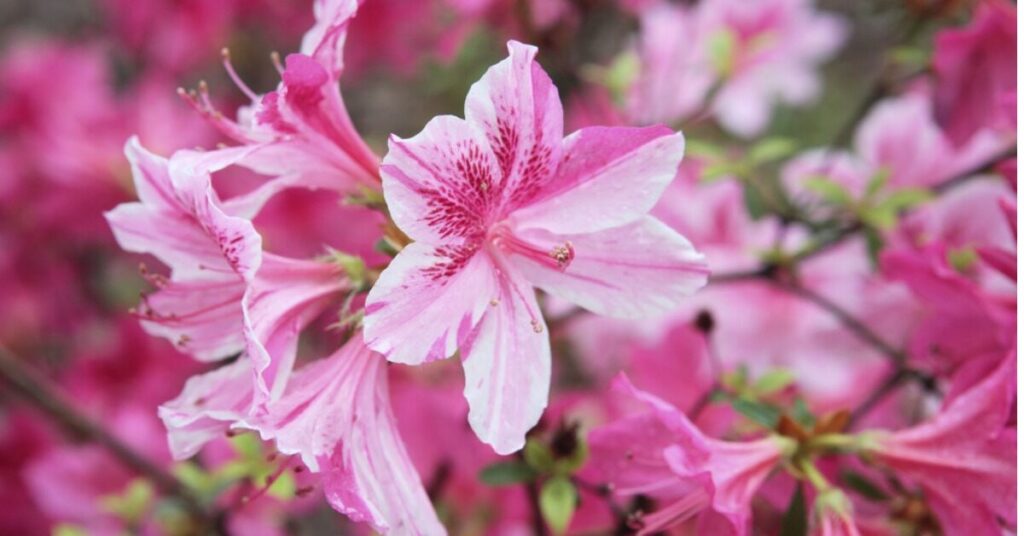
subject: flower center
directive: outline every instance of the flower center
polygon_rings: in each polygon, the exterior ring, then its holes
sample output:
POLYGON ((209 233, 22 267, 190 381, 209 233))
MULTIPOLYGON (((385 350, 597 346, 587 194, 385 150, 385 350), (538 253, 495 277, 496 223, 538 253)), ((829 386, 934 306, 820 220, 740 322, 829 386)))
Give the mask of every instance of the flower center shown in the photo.
POLYGON ((560 244, 555 244, 547 247, 530 242, 515 235, 507 225, 500 224, 492 228, 488 236, 491 243, 503 252, 510 254, 516 254, 530 259, 540 264, 562 271, 566 270, 571 263, 575 256, 575 251, 571 242, 565 241, 560 244))

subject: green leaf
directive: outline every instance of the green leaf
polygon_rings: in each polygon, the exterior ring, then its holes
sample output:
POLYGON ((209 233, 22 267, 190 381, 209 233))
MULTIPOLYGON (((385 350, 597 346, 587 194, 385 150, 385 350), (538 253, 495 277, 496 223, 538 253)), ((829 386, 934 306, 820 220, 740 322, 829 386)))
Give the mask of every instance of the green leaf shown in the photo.
POLYGON ((781 525, 780 536, 806 536, 808 533, 808 524, 807 507, 802 484, 798 484, 782 521, 781 525))
POLYGON ((732 71, 734 64, 734 58, 737 45, 737 38, 735 34, 728 30, 719 30, 713 34, 707 42, 710 59, 712 64, 719 75, 726 78, 732 71))
POLYGON ((978 255, 972 247, 965 247, 958 249, 950 249, 947 253, 947 260, 952 267, 959 272, 963 273, 970 269, 978 259, 978 255))
POLYGON ((752 387, 754 393, 760 396, 773 394, 787 387, 792 384, 794 377, 790 371, 783 369, 774 369, 759 377, 752 387))
POLYGON ((533 469, 541 473, 547 473, 552 471, 554 467, 554 458, 549 447, 537 439, 528 439, 523 452, 526 463, 533 469))
POLYGON ((820 196, 826 203, 842 206, 847 206, 853 204, 853 198, 845 188, 840 184, 826 177, 812 177, 804 180, 804 187, 820 196))
POLYGON ((532 481, 537 477, 537 473, 528 465, 524 461, 515 460, 513 461, 504 461, 495 463, 483 468, 479 473, 478 478, 483 483, 492 486, 505 486, 523 483, 532 481))
POLYGON ((792 139, 775 137, 766 139, 758 143, 752 147, 748 155, 748 159, 755 165, 757 165, 780 160, 789 156, 797 150, 797 145, 792 139))
POLYGON ((866 499, 877 502, 884 501, 889 496, 866 477, 856 471, 850 470, 846 470, 840 475, 843 482, 853 491, 857 493, 866 499))
POLYGON ((726 155, 725 151, 718 145, 700 140, 687 138, 686 143, 686 153, 688 158, 696 157, 714 160, 714 161, 723 160, 726 155))
POLYGON ((566 477, 555 477, 546 481, 541 490, 539 499, 541 512, 547 524, 555 534, 564 534, 572 518, 577 502, 576 488, 566 477))
POLYGON ((295 479, 291 471, 283 471, 276 479, 266 492, 271 496, 283 500, 289 500, 295 497, 297 488, 295 479))
POLYGON ((392 257, 398 254, 398 252, 387 240, 382 238, 374 244, 374 250, 378 252, 392 257))
POLYGON ((765 203, 761 194, 756 187, 746 182, 743 189, 744 197, 744 202, 749 215, 754 220, 760 219, 766 212, 765 203))
POLYGON ((733 409, 751 420, 768 428, 775 428, 781 413, 772 406, 745 398, 738 398, 733 399, 732 404, 733 409))
POLYGON ((873 175, 866 186, 864 195, 865 199, 872 199, 881 191, 888 182, 890 175, 889 169, 881 168, 873 175))
POLYGON ((934 195, 929 190, 921 188, 905 188, 897 191, 881 202, 876 208, 891 211, 895 213, 914 207, 931 199, 934 195))
POLYGON ((790 416, 798 423, 806 428, 812 428, 815 424, 816 420, 814 416, 810 411, 805 400, 801 397, 797 397, 792 405, 790 416))
POLYGON ((641 68, 640 60, 637 54, 628 52, 618 55, 613 62, 604 72, 604 83, 614 96, 619 97, 623 96, 639 75, 641 68))
POLYGON ((136 478, 119 494, 109 495, 101 497, 99 501, 102 508, 122 520, 131 523, 141 520, 155 495, 153 487, 146 479, 136 478))
POLYGON ((723 161, 708 164, 702 167, 700 171, 700 181, 705 182, 712 182, 737 176, 742 169, 734 162, 723 161))
POLYGON ((79 526, 66 523, 60 523, 53 528, 51 535, 54 536, 89 536, 89 532, 79 526))
POLYGON ((863 230, 869 255, 872 261, 872 264, 877 267, 880 253, 884 248, 885 244, 882 235, 874 228, 868 227, 863 230))

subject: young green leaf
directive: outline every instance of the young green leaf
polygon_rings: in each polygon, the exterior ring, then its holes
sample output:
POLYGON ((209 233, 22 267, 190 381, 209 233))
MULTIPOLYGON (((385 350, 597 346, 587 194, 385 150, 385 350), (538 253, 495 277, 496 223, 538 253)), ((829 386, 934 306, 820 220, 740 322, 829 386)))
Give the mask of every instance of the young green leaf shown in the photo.
POLYGON ((575 486, 566 477, 554 477, 545 482, 540 493, 540 509, 545 521, 554 533, 559 535, 564 534, 569 525, 576 507, 577 498, 575 486))
POLYGON ((483 468, 478 475, 479 480, 483 483, 492 486, 505 486, 518 484, 532 481, 537 477, 537 473, 528 465, 525 462, 518 460, 512 461, 504 461, 494 463, 483 468))

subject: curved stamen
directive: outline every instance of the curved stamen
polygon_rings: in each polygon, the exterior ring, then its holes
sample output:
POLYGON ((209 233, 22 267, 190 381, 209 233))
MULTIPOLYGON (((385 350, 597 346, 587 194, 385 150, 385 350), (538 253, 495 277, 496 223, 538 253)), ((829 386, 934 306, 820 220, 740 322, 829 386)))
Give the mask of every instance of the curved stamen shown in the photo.
POLYGON ((229 49, 226 47, 221 49, 222 63, 228 75, 235 84, 248 98, 254 102, 259 102, 259 97, 252 89, 248 87, 234 69, 232 63, 229 49))

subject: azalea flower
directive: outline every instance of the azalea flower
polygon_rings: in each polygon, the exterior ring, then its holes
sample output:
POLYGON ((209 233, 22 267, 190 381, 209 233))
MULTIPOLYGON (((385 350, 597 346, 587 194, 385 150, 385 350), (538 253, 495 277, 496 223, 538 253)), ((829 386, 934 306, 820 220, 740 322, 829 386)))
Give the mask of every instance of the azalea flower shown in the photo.
POLYGON ((640 317, 666 311, 706 282, 707 269, 690 242, 647 214, 675 173, 683 152, 683 136, 664 128, 586 128, 563 138, 561 105, 554 85, 534 60, 536 49, 513 41, 508 44, 510 57, 491 68, 468 92, 465 119, 445 115, 431 120, 420 134, 410 139, 392 138, 382 168, 385 198, 393 220, 414 242, 403 249, 380 277, 367 298, 365 330, 368 345, 397 363, 416 364, 447 357, 461 347, 472 428, 501 454, 522 448, 525 432, 536 423, 546 403, 550 379, 550 345, 533 286, 598 313, 622 317, 640 317))
POLYGON ((879 432, 871 443, 868 451, 871 458, 895 471, 903 480, 920 485, 930 508, 939 520, 945 534, 1002 534, 1004 525, 1016 526, 1016 429, 1007 425, 1016 394, 1016 351, 1009 353, 997 368, 970 389, 951 400, 929 421, 910 428, 889 433, 879 432))
POLYGON ((338 88, 338 82, 344 67, 343 50, 349 25, 360 4, 359 0, 317 0, 314 4, 315 24, 303 37, 300 52, 287 55, 284 65, 276 64, 283 80, 276 89, 261 96, 248 87, 234 71, 228 51, 224 49, 224 65, 229 75, 242 92, 251 100, 251 104, 239 110, 237 120, 231 120, 215 109, 203 83, 198 92, 178 91, 225 135, 239 144, 252 149, 235 163, 272 178, 238 202, 247 207, 248 214, 255 214, 267 200, 283 189, 297 187, 334 191, 344 194, 357 193, 360 189, 379 190, 378 159, 355 130, 338 88))
POLYGON ((589 436, 592 460, 609 481, 619 496, 646 495, 659 501, 659 509, 640 518, 641 534, 651 534, 688 522, 693 523, 698 533, 725 533, 750 534, 751 500, 768 476, 796 446, 789 438, 771 437, 745 442, 726 442, 707 437, 681 411, 653 395, 637 390, 625 376, 620 376, 615 385, 616 389, 629 395, 644 406, 645 411, 595 429, 589 436))

